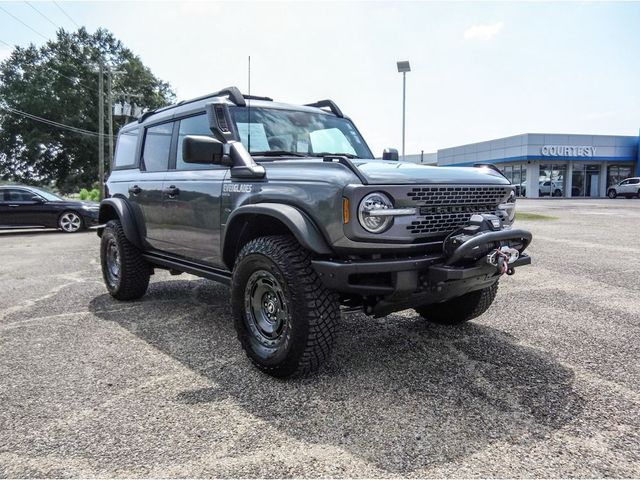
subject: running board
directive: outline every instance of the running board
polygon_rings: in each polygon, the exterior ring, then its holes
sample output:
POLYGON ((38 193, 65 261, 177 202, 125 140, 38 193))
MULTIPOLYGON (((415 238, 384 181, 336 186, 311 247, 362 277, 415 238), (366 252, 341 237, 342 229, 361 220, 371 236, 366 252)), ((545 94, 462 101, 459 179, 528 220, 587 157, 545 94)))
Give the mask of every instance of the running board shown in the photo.
POLYGON ((143 253, 143 257, 150 263, 156 266, 191 274, 222 283, 229 286, 231 282, 231 272, 185 260, 154 253, 143 253))

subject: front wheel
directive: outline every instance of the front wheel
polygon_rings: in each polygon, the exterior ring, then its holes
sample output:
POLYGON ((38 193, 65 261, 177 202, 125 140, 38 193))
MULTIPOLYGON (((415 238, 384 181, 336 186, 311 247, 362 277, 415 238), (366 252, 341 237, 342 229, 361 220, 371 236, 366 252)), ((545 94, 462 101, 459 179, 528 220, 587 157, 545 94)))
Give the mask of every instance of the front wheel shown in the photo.
POLYGON ((498 281, 489 287, 477 291, 471 292, 456 298, 440 303, 419 307, 414 310, 428 322, 446 325, 455 325, 463 323, 475 318, 482 314, 490 307, 496 296, 498 288, 498 281))
POLYGON ((252 240, 243 247, 235 263, 232 282, 232 304, 235 328, 242 346, 250 360, 262 371, 276 377, 304 376, 315 372, 329 358, 334 342, 334 335, 339 318, 339 305, 337 296, 325 287, 311 266, 309 252, 305 251, 291 236, 269 236, 252 240))
POLYGON ((608 197, 611 199, 615 199, 617 197, 617 193, 616 190, 612 189, 608 191, 608 197))
POLYGON ((83 229, 84 225, 83 221, 81 217, 77 212, 71 211, 67 211, 62 213, 58 220, 58 225, 61 230, 65 233, 75 233, 83 229))

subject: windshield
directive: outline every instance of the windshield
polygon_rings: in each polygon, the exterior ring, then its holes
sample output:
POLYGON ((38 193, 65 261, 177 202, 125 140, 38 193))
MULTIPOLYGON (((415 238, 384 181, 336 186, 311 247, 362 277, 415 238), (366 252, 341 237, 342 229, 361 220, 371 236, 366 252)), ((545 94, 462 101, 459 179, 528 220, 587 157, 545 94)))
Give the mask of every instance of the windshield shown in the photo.
POLYGON ((38 188, 34 187, 30 187, 33 192, 43 197, 45 200, 50 201, 60 201, 64 199, 48 191, 38 188))
POLYGON ((247 150, 256 155, 264 154, 272 156, 292 154, 296 156, 320 156, 334 154, 343 154, 356 158, 372 158, 372 153, 349 119, 340 118, 326 114, 270 108, 261 108, 231 107, 230 112, 241 141, 247 150))

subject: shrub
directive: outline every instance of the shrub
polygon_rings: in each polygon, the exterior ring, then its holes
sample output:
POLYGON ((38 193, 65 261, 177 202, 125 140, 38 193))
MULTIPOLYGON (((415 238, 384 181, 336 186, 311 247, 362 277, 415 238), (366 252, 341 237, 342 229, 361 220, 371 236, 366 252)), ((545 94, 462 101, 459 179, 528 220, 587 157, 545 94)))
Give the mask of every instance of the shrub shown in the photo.
POLYGON ((90 198, 90 194, 88 190, 86 188, 82 188, 79 193, 79 196, 80 200, 85 201, 89 199, 90 198))

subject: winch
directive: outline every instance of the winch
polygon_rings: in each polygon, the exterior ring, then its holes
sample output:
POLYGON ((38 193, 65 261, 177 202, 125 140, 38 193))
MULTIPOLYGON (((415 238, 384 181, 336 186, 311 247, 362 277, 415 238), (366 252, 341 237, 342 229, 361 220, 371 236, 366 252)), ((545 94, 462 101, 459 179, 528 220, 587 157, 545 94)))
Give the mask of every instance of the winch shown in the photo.
POLYGON ((519 260, 521 251, 528 245, 530 238, 530 233, 516 230, 503 229, 502 218, 492 214, 473 214, 470 219, 468 225, 450 234, 445 240, 443 246, 444 253, 447 258, 446 264, 451 265, 461 261, 476 262, 484 256, 487 263, 495 267, 500 274, 513 274, 514 270, 508 266, 519 260))

